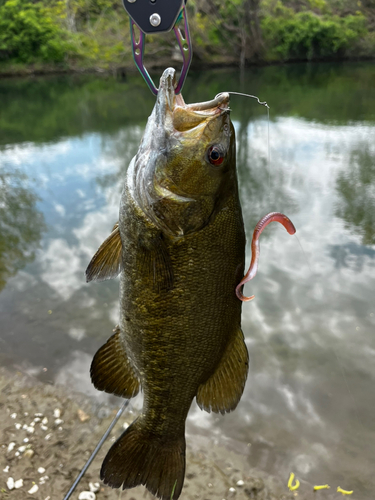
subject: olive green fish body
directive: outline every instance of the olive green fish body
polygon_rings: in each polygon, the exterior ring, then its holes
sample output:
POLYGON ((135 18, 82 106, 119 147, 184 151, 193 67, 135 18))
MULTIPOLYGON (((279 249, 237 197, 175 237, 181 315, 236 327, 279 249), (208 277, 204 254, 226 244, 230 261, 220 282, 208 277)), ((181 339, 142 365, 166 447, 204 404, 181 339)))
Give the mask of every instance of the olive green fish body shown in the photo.
POLYGON ((145 402, 142 414, 149 425, 162 434, 170 435, 184 427, 186 415, 200 384, 205 383, 215 370, 229 341, 240 329, 241 304, 233 292, 243 273, 243 254, 244 240, 241 213, 234 197, 228 198, 226 204, 211 223, 198 232, 176 240, 163 239, 159 231, 141 214, 126 191, 128 199, 123 207, 124 225, 120 218, 120 231, 123 244, 123 272, 121 278, 121 333, 125 349, 141 382, 145 397, 145 402), (155 262, 157 252, 163 252, 169 257, 166 265, 155 262), (149 238, 145 242, 145 233, 149 238))
POLYGON ((233 410, 239 402, 247 376, 248 356, 240 326, 242 303, 236 297, 235 288, 243 277, 245 238, 236 177, 234 130, 229 118, 228 95, 223 95, 208 103, 186 105, 181 96, 174 95, 174 70, 168 69, 163 73, 155 107, 150 117, 138 152, 129 167, 121 202, 119 223, 92 259, 87 271, 87 279, 107 279, 120 273, 120 324, 115 333, 94 357, 91 369, 92 382, 99 389, 124 397, 132 397, 142 388, 145 397, 141 414, 110 449, 103 463, 101 477, 109 486, 129 488, 142 483, 154 494, 164 500, 177 499, 183 486, 185 467, 185 420, 194 396, 202 410, 224 413, 233 410))

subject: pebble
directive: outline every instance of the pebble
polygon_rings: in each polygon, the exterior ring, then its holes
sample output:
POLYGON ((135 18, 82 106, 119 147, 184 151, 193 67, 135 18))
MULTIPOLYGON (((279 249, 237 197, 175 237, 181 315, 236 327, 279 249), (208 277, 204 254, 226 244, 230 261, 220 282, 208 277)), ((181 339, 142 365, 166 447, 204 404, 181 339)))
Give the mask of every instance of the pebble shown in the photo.
POLYGON ((43 485, 49 478, 49 476, 44 476, 40 478, 39 484, 43 485))
POLYGON ((34 427, 30 426, 27 426, 26 429, 27 432, 30 433, 34 433, 35 430, 34 427))
POLYGON ((18 448, 18 451, 22 453, 26 450, 26 446, 24 445, 18 448))
POLYGON ((44 425, 42 425, 40 426, 43 431, 49 430, 48 429, 48 427, 44 425))
POLYGON ((15 445, 15 442, 10 442, 12 443, 9 443, 7 450, 9 452, 10 452, 14 449, 15 445))
POLYGON ((64 421, 63 420, 58 418, 58 419, 55 420, 55 424, 58 425, 62 424, 64 421))
POLYGON ((81 500, 96 500, 96 496, 94 492, 90 491, 84 491, 80 493, 78 499, 81 500))
POLYGON ((34 417, 34 422, 37 423, 41 421, 41 418, 37 417, 35 419, 34 417))
POLYGON ((20 423, 16 423, 15 426, 15 428, 18 430, 22 428, 20 427, 22 427, 20 423))
POLYGON ((41 467, 38 468, 38 473, 43 474, 45 472, 45 468, 41 467))
POLYGON ((96 493, 98 490, 99 492, 100 487, 100 483, 93 483, 91 482, 90 481, 89 486, 90 491, 96 493))
POLYGON ((44 417, 42 421, 42 424, 45 425, 48 423, 48 418, 46 417, 44 417))
POLYGON ((239 486, 243 486, 244 485, 244 481, 242 480, 238 480, 240 481, 237 481, 236 485, 239 486))
POLYGON ((18 451, 16 451, 15 454, 16 457, 20 456, 20 452, 18 451))
POLYGON ((39 488, 38 485, 34 484, 28 492, 29 494, 33 494, 37 492, 39 488))
POLYGON ((35 415, 34 413, 35 417, 41 417, 44 415, 41 413, 35 413, 35 415))
POLYGON ((24 443, 28 443, 29 442, 29 438, 24 438, 23 441, 24 443))
POLYGON ((7 484, 7 486, 9 490, 13 490, 14 488, 14 479, 11 477, 9 477, 6 484, 7 484))
POLYGON ((236 489, 232 487, 228 489, 230 490, 229 491, 233 493, 234 492, 236 492, 236 489))
POLYGON ((52 436, 51 432, 49 435, 48 433, 45 437, 45 440, 50 440, 50 439, 52 436))
POLYGON ((9 416, 13 419, 15 419, 17 417, 17 413, 13 413, 9 416))
POLYGON ((21 488, 23 485, 23 479, 20 479, 16 481, 15 480, 14 487, 17 489, 21 488))
POLYGON ((8 473, 9 471, 9 465, 7 466, 3 469, 3 473, 4 472, 8 473))
POLYGON ((84 422, 90 419, 90 416, 81 409, 78 409, 77 412, 79 418, 81 422, 84 422))
POLYGON ((61 410, 59 409, 54 409, 54 414, 53 412, 54 418, 60 418, 61 414, 61 410))
POLYGON ((34 451, 31 449, 27 449, 24 454, 24 457, 28 458, 32 458, 34 455, 34 451))

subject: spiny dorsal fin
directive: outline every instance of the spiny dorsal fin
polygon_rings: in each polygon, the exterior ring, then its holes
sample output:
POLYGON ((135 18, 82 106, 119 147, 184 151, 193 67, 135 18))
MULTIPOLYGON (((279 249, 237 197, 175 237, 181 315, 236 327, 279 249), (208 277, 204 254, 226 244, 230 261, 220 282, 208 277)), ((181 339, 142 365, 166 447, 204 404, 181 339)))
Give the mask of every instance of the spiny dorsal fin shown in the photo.
POLYGON ((93 384, 97 389, 126 398, 130 398, 134 396, 139 392, 140 384, 138 379, 129 361, 120 338, 120 329, 117 325, 115 332, 103 346, 98 350, 93 359, 91 366, 90 373, 93 384))
POLYGON ((228 346, 216 370, 206 383, 199 386, 196 398, 197 403, 200 408, 209 412, 222 413, 229 412, 235 409, 242 395, 247 377, 249 360, 247 348, 244 341, 244 335, 239 328, 228 346))
POLYGON ((86 282, 95 281, 102 281, 117 277, 122 269, 122 258, 121 260, 122 244, 118 224, 116 222, 110 235, 102 244, 91 260, 86 270, 86 282))

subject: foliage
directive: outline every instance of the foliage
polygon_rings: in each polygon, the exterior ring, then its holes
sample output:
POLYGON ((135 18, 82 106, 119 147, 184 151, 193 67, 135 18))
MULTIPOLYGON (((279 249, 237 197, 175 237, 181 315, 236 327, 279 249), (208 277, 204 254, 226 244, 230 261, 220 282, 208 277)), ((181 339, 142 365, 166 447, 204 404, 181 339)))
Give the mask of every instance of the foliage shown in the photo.
POLYGON ((265 16, 261 23, 263 36, 269 47, 269 59, 279 59, 283 60, 294 59, 307 59, 326 58, 344 54, 344 50, 366 33, 365 20, 364 16, 360 13, 341 18, 335 15, 328 18, 319 16, 311 12, 300 12, 295 14, 289 9, 280 7, 276 16, 265 16))
POLYGON ((45 61, 59 62, 63 61, 68 46, 64 32, 51 17, 49 9, 40 3, 30 3, 24 0, 7 0, 0 8, 0 60, 9 58, 23 62, 32 62, 39 59, 45 61))
MULTIPOLYGON (((243 67, 246 62, 339 57, 373 56, 375 47, 375 19, 369 6, 374 0, 223 0, 222 0, 188 0, 189 21, 194 50, 193 64, 212 64, 239 63, 243 67)), ((123 67, 133 67, 128 18, 121 5, 121 0, 0 0, 0 72, 17 71, 17 65, 32 65, 36 69, 44 65, 61 65, 66 68, 112 70, 123 67)), ((173 54, 176 48, 176 42, 172 32, 162 36, 147 36, 145 58, 148 68, 173 62, 173 54)))

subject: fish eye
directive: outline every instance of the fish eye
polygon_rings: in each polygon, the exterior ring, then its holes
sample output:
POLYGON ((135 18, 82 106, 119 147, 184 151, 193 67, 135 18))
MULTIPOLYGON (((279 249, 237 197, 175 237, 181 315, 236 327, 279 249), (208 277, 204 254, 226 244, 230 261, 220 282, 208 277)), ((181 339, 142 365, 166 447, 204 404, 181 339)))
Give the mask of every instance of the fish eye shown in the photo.
POLYGON ((224 152, 220 146, 216 145, 215 146, 211 146, 208 151, 208 161, 213 165, 217 166, 222 164, 224 160, 224 152))

